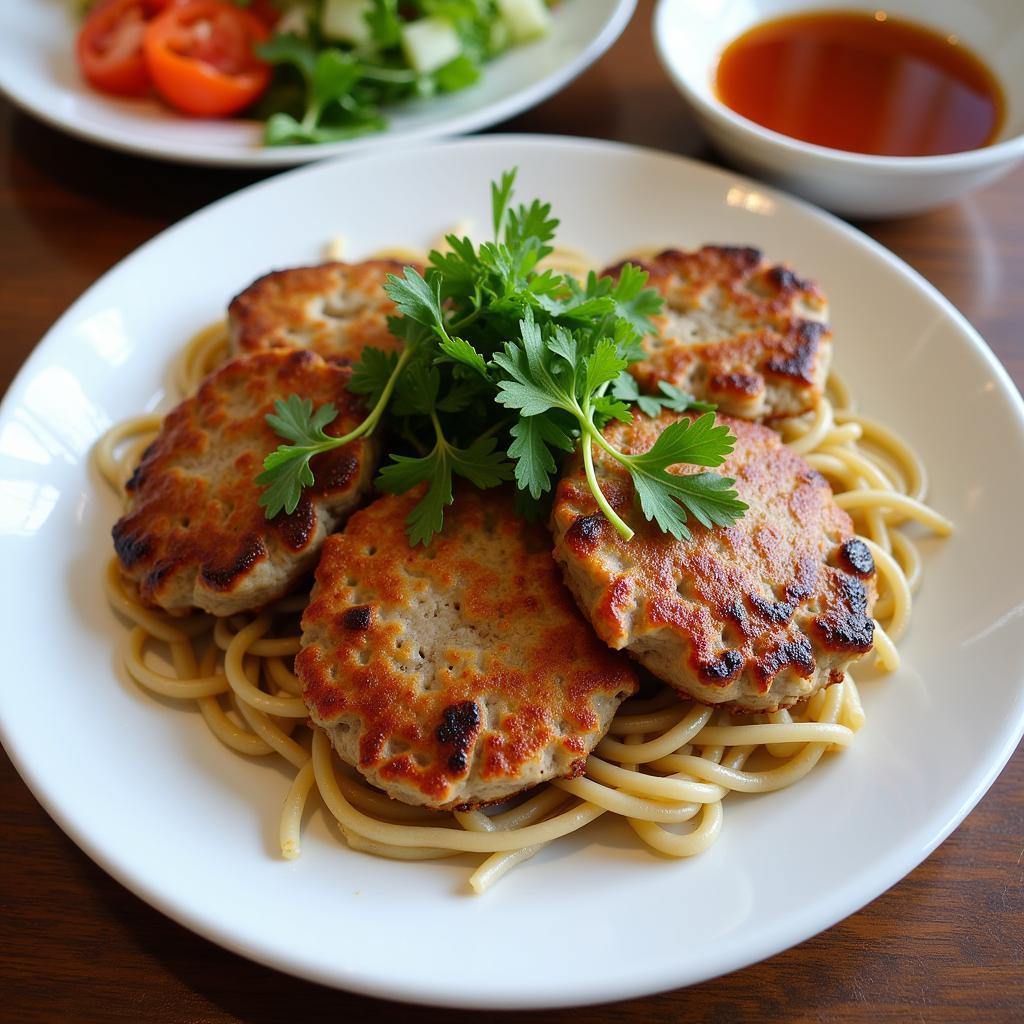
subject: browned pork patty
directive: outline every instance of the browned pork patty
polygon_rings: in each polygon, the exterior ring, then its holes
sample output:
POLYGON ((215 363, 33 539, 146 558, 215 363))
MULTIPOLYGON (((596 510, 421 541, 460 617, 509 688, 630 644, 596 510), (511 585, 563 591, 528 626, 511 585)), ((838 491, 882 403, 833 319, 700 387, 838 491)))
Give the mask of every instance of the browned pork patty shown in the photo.
POLYGON ((327 730, 340 757, 398 800, 443 809, 498 801, 554 777, 579 775, 587 755, 603 735, 620 703, 638 684, 629 662, 600 643, 577 610, 552 559, 547 530, 514 517, 511 493, 505 489, 483 492, 468 487, 457 492, 454 505, 446 511, 444 532, 427 547, 409 547, 404 521, 421 492, 381 498, 352 517, 343 533, 328 538, 317 572, 312 597, 302 621, 303 637, 296 665, 312 720, 327 730))
POLYGON ((286 593, 312 567, 324 539, 368 493, 378 460, 377 442, 360 440, 312 459, 316 485, 305 490, 293 514, 280 513, 268 522, 258 502, 262 490, 255 482, 265 457, 283 442, 264 420, 276 401, 295 393, 311 400, 315 408, 331 402, 339 412, 326 431, 338 437, 360 424, 365 411, 361 402, 346 390, 352 369, 329 363, 311 352, 280 349, 237 357, 209 376, 195 393, 168 414, 155 441, 148 447, 127 486, 127 511, 113 528, 114 543, 124 575, 137 583, 142 601, 174 612, 197 607, 221 616, 259 607, 286 593))
POLYGON ((308 348, 325 357, 351 362, 357 362, 365 346, 395 352, 402 344, 388 331, 387 318, 396 314, 395 305, 383 290, 388 274, 401 275, 403 264, 392 260, 371 260, 352 264, 336 262, 275 271, 260 278, 232 300, 228 312, 229 335, 234 353, 281 347, 308 348))
MULTIPOLYGON (((657 394, 658 381, 665 380, 701 399, 716 402, 722 412, 748 419, 768 419, 796 415, 813 409, 822 394, 831 360, 832 334, 826 323, 827 303, 818 287, 783 265, 768 263, 757 248, 706 246, 694 252, 669 250, 639 264, 650 272, 650 284, 665 297, 664 313, 653 319, 660 332, 643 340, 647 358, 630 367, 642 390, 657 394)), ((618 273, 615 266, 605 273, 618 273)))
MULTIPOLYGON (((690 518, 691 540, 679 541, 644 519, 627 471, 599 450, 595 455, 599 484, 614 509, 636 533, 631 542, 624 541, 596 507, 578 454, 569 461, 558 487, 553 512, 556 557, 579 604, 601 638, 615 649, 626 649, 655 675, 700 702, 760 713, 789 706, 842 679, 846 666, 872 648, 873 624, 870 614, 876 595, 873 560, 865 544, 854 537, 850 517, 836 505, 827 481, 765 426, 725 418, 737 438, 735 450, 718 472, 736 479, 736 491, 750 508, 732 528, 705 529, 690 518)), ((663 429, 683 417, 667 412, 654 420, 639 414, 632 424, 614 424, 604 433, 612 444, 630 454, 649 450, 663 429)), ((673 467, 673 471, 694 472, 697 467, 673 467)))

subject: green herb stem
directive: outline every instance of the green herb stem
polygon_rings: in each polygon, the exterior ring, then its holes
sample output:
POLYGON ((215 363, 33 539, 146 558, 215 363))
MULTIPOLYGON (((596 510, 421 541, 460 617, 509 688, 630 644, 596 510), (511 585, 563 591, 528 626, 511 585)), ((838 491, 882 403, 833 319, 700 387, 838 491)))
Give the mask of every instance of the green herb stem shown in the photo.
POLYGON ((362 424, 348 437, 354 439, 364 434, 369 435, 374 430, 385 411, 398 380, 413 354, 412 346, 407 346, 402 352, 376 404, 362 424))
POLYGON ((449 331, 459 331, 475 322, 479 318, 483 311, 482 306, 475 309, 460 319, 448 324, 445 330, 446 337, 450 337, 449 331))
POLYGON ((412 70, 395 69, 374 65, 360 63, 356 65, 362 78, 393 84, 413 84, 420 77, 418 73, 412 70))
POLYGON ((343 437, 333 438, 329 444, 324 443, 312 448, 296 449, 296 451, 310 451, 313 455, 340 447, 363 436, 369 436, 377 426, 385 411, 401 373, 411 357, 413 351, 407 347, 403 352, 389 378, 387 383, 378 400, 369 414, 357 427, 343 437))
POLYGON ((609 447, 589 418, 581 422, 584 426, 584 434, 581 440, 586 477, 590 488, 600 509, 622 538, 627 541, 632 539, 634 532, 618 515, 608 501, 600 487, 595 474, 593 459, 593 445, 595 441, 607 449, 614 455, 618 456, 614 449, 609 447))
POLYGON ((435 431, 436 445, 437 449, 447 449, 449 446, 446 440, 443 429, 438 416, 436 410, 431 410, 430 414, 430 418, 435 431))

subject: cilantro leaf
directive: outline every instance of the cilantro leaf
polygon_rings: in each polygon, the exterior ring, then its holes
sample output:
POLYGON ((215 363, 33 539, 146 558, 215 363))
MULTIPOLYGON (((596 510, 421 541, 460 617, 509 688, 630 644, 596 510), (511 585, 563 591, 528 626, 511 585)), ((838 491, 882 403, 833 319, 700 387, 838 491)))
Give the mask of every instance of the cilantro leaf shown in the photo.
POLYGON ((664 301, 662 296, 655 290, 646 287, 649 276, 648 272, 630 263, 626 263, 620 269, 618 279, 609 295, 615 302, 616 316, 625 320, 641 335, 656 333, 651 317, 660 313, 664 301))
POLYGON ((392 406, 393 416, 406 417, 415 415, 428 416, 434 412, 441 384, 439 371, 428 363, 429 356, 425 354, 411 360, 405 372, 396 384, 392 406))
POLYGON ((561 326, 555 326, 548 340, 548 347, 554 354, 558 355, 571 367, 575 368, 578 361, 578 348, 577 341, 570 332, 561 326))
POLYGON ((711 467, 721 465, 732 451, 736 440, 726 425, 716 425, 714 414, 706 413, 695 420, 681 419, 671 424, 660 434, 652 447, 646 452, 629 457, 629 466, 661 471, 671 465, 682 463, 711 467))
POLYGON ((428 262, 442 284, 442 298, 450 298, 454 296, 469 297, 474 295, 480 270, 474 245, 469 238, 452 235, 447 235, 445 240, 451 250, 447 252, 431 251, 428 262))
POLYGON ((398 45, 401 38, 401 27, 402 23, 398 13, 398 0, 370 0, 370 7, 364 14, 364 18, 369 26, 374 43, 379 50, 385 50, 398 45))
POLYGON ((538 260, 553 251, 548 243, 554 238, 559 221, 551 216, 551 205, 535 199, 528 207, 522 206, 508 212, 508 222, 505 234, 505 244, 512 250, 526 247, 536 252, 538 260))
POLYGON ((393 274, 388 274, 384 290, 396 305, 400 313, 422 325, 433 328, 444 324, 439 290, 430 286, 421 274, 410 266, 406 266, 403 271, 404 276, 400 278, 393 274))
POLYGON ((517 173, 517 168, 503 173, 499 183, 491 182, 492 214, 492 220, 495 242, 500 238, 507 210, 512 194, 517 173))
POLYGON ((296 33, 277 33, 269 40, 255 46, 255 52, 262 60, 275 65, 289 65, 297 69, 307 83, 311 83, 316 62, 317 50, 312 41, 296 33))
POLYGON ((290 514, 298 506, 302 490, 315 482, 310 462, 313 456, 340 447, 372 432, 382 417, 396 383, 413 354, 413 349, 407 349, 397 358, 390 376, 366 418, 354 429, 339 437, 327 435, 323 428, 337 417, 335 407, 329 403, 314 412, 312 401, 294 394, 275 402, 274 411, 265 417, 266 422, 281 436, 295 443, 291 445, 281 445, 264 459, 264 471, 256 477, 256 482, 264 489, 258 501, 269 520, 283 509, 290 514))
POLYGON ((444 508, 453 502, 451 474, 444 465, 443 457, 436 447, 427 456, 416 458, 392 454, 390 464, 382 468, 376 480, 379 489, 385 493, 400 494, 412 489, 422 483, 429 481, 429 486, 406 518, 407 534, 412 545, 427 544, 433 535, 443 529, 444 508))
POLYGON ((658 385, 661 395, 644 395, 640 393, 636 379, 628 372, 624 370, 614 382, 611 391, 614 397, 637 405, 645 415, 654 418, 664 409, 679 412, 693 411, 712 412, 718 407, 713 403, 697 400, 690 394, 665 381, 659 381, 658 385))
POLYGON ((673 411, 684 412, 693 410, 705 412, 712 412, 718 407, 713 403, 695 399, 693 395, 683 391, 666 381, 659 381, 658 385, 665 398, 657 399, 666 408, 673 411))
POLYGON ((611 396, 606 395, 593 398, 591 404, 600 422, 599 426, 611 419, 615 419, 625 423, 631 423, 633 418, 629 405, 611 396))
POLYGON ((551 449, 556 448, 569 453, 575 446, 575 442, 553 419, 541 416, 519 418, 510 431, 513 441, 508 450, 508 455, 516 460, 515 469, 515 479, 520 490, 528 491, 535 500, 551 488, 551 477, 558 465, 551 449))
POLYGON ((434 72, 434 80, 440 92, 455 92, 473 85, 480 79, 482 72, 480 65, 467 54, 463 53, 434 72))
POLYGON ((285 446, 279 446, 277 451, 268 456, 264 463, 265 471, 256 477, 256 483, 265 487, 258 501, 259 506, 265 508, 266 518, 271 519, 283 510, 288 514, 294 512, 300 499, 303 488, 310 486, 314 483, 314 477, 309 462, 310 458, 308 454, 298 458, 293 457, 285 446))
POLYGON ((462 449, 450 445, 447 450, 453 472, 467 479, 480 489, 488 489, 513 478, 512 465, 506 460, 504 451, 496 450, 496 441, 492 436, 478 439, 466 448, 462 449))
POLYGON ((598 343, 591 355, 585 360, 585 374, 584 383, 588 393, 596 392, 603 385, 615 380, 627 365, 626 361, 618 354, 617 347, 611 339, 603 338, 598 343))
POLYGON ((647 452, 623 457, 622 461, 629 471, 646 518, 655 520, 661 529, 682 540, 691 537, 686 525, 689 512, 705 527, 732 525, 747 508, 732 488, 734 481, 713 473, 683 474, 668 473, 668 466, 684 463, 706 466, 719 466, 732 450, 735 440, 725 425, 715 425, 715 415, 708 413, 695 420, 679 420, 665 429, 647 452))
POLYGON ((380 349, 368 346, 363 349, 359 362, 355 364, 348 388, 352 393, 366 395, 371 404, 376 404, 392 376, 398 360, 397 352, 385 352, 380 349))
POLYGON ((662 530, 681 540, 688 540, 691 535, 686 525, 688 511, 705 527, 733 525, 747 508, 732 488, 734 481, 713 473, 685 474, 643 473, 631 471, 631 476, 645 516, 648 520, 654 519, 662 530))
POLYGON ((276 400, 274 407, 274 412, 266 415, 266 422, 281 436, 299 445, 314 445, 329 438, 322 429, 338 415, 333 403, 320 407, 314 414, 312 401, 293 394, 285 400, 276 400))
POLYGON ((535 320, 532 311, 528 309, 526 317, 520 322, 521 343, 507 342, 504 353, 497 353, 492 361, 511 378, 499 382, 496 401, 506 407, 519 410, 523 417, 534 416, 554 408, 571 409, 575 403, 572 396, 556 378, 551 365, 551 351, 545 346, 543 334, 535 320))
POLYGON ((481 438, 465 449, 455 448, 439 436, 437 443, 429 454, 419 458, 391 454, 391 464, 383 467, 377 478, 377 487, 386 493, 401 494, 429 480, 430 485, 406 518, 407 534, 412 544, 428 544, 432 537, 443 529, 444 508, 453 502, 453 475, 463 476, 481 489, 495 486, 512 477, 511 466, 497 448, 493 438, 481 438))
POLYGON ((445 357, 453 362, 466 366, 485 377, 488 376, 487 365, 482 355, 469 342, 457 337, 450 337, 446 334, 439 342, 439 346, 445 357))
POLYGON ((656 397, 641 395, 636 379, 627 371, 622 371, 613 383, 611 393, 615 398, 628 403, 635 403, 644 414, 650 417, 656 417, 662 409, 662 400, 656 397))
POLYGON ((298 505, 302 489, 315 483, 309 461, 315 453, 338 446, 338 439, 328 436, 322 429, 336 418, 337 412, 333 404, 326 404, 314 412, 312 402, 293 394, 285 400, 276 400, 273 413, 265 415, 266 422, 281 436, 293 442, 291 446, 280 446, 264 460, 264 471, 256 479, 256 483, 266 487, 257 503, 266 509, 266 518, 272 518, 282 510, 290 515, 298 505))

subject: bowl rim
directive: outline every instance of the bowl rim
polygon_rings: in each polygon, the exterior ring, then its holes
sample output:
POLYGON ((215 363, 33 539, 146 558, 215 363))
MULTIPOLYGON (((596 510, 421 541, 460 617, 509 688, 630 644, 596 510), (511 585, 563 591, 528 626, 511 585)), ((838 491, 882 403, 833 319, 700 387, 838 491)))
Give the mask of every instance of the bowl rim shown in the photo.
POLYGON ((652 34, 659 60, 675 86, 699 113, 797 157, 809 157, 847 167, 870 171, 922 172, 931 173, 964 171, 998 164, 1024 155, 1024 131, 1008 138, 982 147, 954 153, 923 156, 889 156, 860 153, 832 148, 800 140, 766 127, 736 112, 711 93, 710 98, 697 91, 684 71, 680 69, 667 40, 668 10, 681 0, 658 0, 652 16, 652 34))

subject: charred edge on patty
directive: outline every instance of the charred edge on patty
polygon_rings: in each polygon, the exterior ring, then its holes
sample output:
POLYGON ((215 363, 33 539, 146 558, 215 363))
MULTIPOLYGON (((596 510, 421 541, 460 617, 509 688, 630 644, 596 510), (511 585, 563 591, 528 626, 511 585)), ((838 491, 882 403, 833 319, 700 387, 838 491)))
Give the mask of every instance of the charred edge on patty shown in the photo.
MULTIPOLYGON (((708 244, 700 248, 699 253, 713 253, 736 264, 740 268, 753 269, 759 266, 764 260, 764 253, 759 249, 752 246, 744 246, 713 244, 708 244)), ((684 260, 696 254, 673 248, 669 248, 659 252, 655 258, 656 261, 665 260, 684 260)))
POLYGON ((734 650, 725 650, 716 661, 699 665, 699 673, 704 680, 712 684, 725 685, 734 679, 743 668, 744 660, 741 654, 734 650))
POLYGON ((237 579, 245 575, 261 560, 267 557, 267 549, 261 537, 250 535, 242 540, 240 551, 229 564, 222 566, 204 566, 200 574, 202 581, 213 589, 222 590, 229 590, 237 579))
POLYGON ((800 277, 789 268, 781 265, 775 265, 767 273, 768 280, 776 287, 779 292, 786 294, 813 290, 813 285, 808 281, 800 277))
POLYGON ((816 667, 813 651, 809 640, 802 636, 796 639, 784 641, 756 660, 756 671, 766 693, 774 677, 787 668, 793 669, 798 675, 807 678, 812 675, 816 667))
POLYGON ((156 448, 156 441, 153 441, 146 447, 141 456, 139 463, 135 468, 125 485, 125 490, 130 493, 135 491, 143 484, 145 477, 145 472, 144 468, 149 460, 153 455, 156 448))
MULTIPOLYGON (((731 261, 740 269, 753 270, 763 262, 764 255, 757 247, 722 245, 708 245, 701 248, 703 252, 714 253, 731 261)), ((651 272, 654 265, 663 260, 682 260, 694 255, 675 248, 668 248, 657 253, 652 260, 626 259, 611 265, 603 271, 603 275, 617 277, 625 265, 629 264, 651 272)))
POLYGON ((358 473, 359 463, 357 458, 349 454, 341 454, 328 460, 314 462, 312 466, 316 479, 315 490, 320 493, 325 493, 330 491, 344 489, 358 473))
POLYGON ((147 536, 139 537, 127 530, 126 521, 123 519, 116 522, 111 531, 115 552, 123 565, 128 568, 132 567, 138 562, 149 556, 152 550, 152 538, 147 536))
POLYGON ((821 337, 828 332, 828 327, 824 324, 814 321, 801 321, 795 332, 800 342, 792 356, 784 357, 773 356, 764 363, 764 369, 768 372, 781 376, 794 378, 810 384, 815 383, 814 370, 821 337))
POLYGON ((316 530, 316 517, 313 504, 308 495, 304 494, 292 514, 280 512, 270 523, 283 543, 294 551, 300 551, 308 545, 316 530))
POLYGON ((445 708, 442 714, 443 720, 436 730, 436 738, 441 744, 450 745, 454 748, 447 761, 448 768, 455 772, 463 772, 468 766, 468 752, 476 735, 480 731, 481 722, 479 708, 474 701, 466 701, 445 708))
POLYGON ((156 564, 152 569, 147 572, 142 581, 141 588, 144 591, 152 591, 157 589, 161 584, 175 569, 176 565, 173 561, 165 560, 156 564))
POLYGON ((791 618, 795 608, 791 602, 772 602, 753 594, 748 594, 748 600, 752 608, 762 617, 775 624, 786 624, 791 618))
POLYGON ((827 645, 834 650, 846 650, 864 653, 871 649, 873 642, 874 621, 867 613, 867 599, 865 589, 861 581, 852 576, 839 572, 838 586, 841 598, 839 606, 830 610, 826 615, 816 618, 815 623, 827 645))
POLYGON ((875 571, 875 565, 873 557, 866 544, 858 538, 851 538, 840 546, 839 555, 844 567, 854 574, 863 578, 873 575, 875 571))
POLYGON ((732 260, 745 267, 754 268, 761 264, 764 258, 763 252, 758 247, 748 246, 722 245, 712 245, 705 247, 732 260))
POLYGON ((740 395, 756 396, 760 393, 764 385, 763 379, 760 375, 740 372, 732 372, 712 375, 707 385, 711 391, 718 394, 729 392, 740 395))

